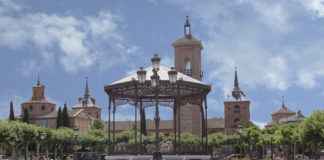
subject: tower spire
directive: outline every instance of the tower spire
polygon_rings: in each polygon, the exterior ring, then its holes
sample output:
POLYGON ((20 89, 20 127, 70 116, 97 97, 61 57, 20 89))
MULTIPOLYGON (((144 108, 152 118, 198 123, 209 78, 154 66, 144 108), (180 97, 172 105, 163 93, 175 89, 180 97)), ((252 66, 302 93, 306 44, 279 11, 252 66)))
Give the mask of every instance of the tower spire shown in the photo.
POLYGON ((237 73, 237 67, 235 67, 235 73, 234 84, 234 88, 240 89, 239 88, 239 83, 237 73))
POLYGON ((285 105, 285 98, 286 97, 282 96, 282 108, 283 108, 287 107, 285 105))
POLYGON ((86 98, 90 96, 90 93, 88 85, 88 77, 85 77, 86 80, 85 93, 84 95, 86 98))
POLYGON ((184 26, 184 33, 185 37, 190 38, 191 38, 191 26, 189 18, 189 16, 186 16, 186 20, 184 26))
POLYGON ((243 91, 242 92, 239 86, 238 76, 237 71, 237 67, 235 67, 234 87, 232 92, 232 96, 237 100, 241 99, 243 95, 245 98, 245 95, 243 91))

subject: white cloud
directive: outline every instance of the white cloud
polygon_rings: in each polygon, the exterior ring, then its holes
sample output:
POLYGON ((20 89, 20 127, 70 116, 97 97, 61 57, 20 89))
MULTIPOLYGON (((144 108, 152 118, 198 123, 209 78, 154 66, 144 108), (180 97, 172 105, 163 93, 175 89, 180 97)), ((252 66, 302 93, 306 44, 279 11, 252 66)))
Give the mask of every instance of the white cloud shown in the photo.
MULTIPOLYGON (((203 27, 198 33, 194 32, 194 35, 200 34, 205 35, 197 38, 203 38, 205 59, 207 62, 207 71, 206 75, 207 81, 214 83, 215 88, 222 88, 226 96, 233 87, 234 68, 236 65, 239 69, 239 79, 244 91, 247 87, 251 88, 264 87, 273 90, 278 90, 283 91, 288 89, 293 86, 297 86, 305 88, 312 88, 318 85, 318 79, 324 76, 322 69, 324 66, 322 62, 324 61, 322 36, 318 34, 323 32, 320 26, 312 24, 310 29, 309 19, 313 19, 298 1, 293 0, 287 1, 278 1, 266 0, 262 1, 254 0, 240 0, 228 1, 224 0, 216 1, 210 0, 203 3, 197 1, 180 0, 176 1, 167 1, 180 7, 192 17, 193 21, 201 23, 203 27), (299 19, 302 15, 303 20, 299 19)), ((321 16, 323 2, 318 0, 312 0, 310 5, 321 16)), ((195 22, 192 26, 195 28, 195 22)))
POLYGON ((323 17, 324 15, 324 0, 299 0, 306 8, 307 9, 314 13, 315 15, 319 17, 323 17))
POLYGON ((50 14, 39 12, 31 12, 27 10, 19 10, 19 5, 12 2, 14 1, 5 0, 6 3, 0 3, 0 10, 7 10, 6 14, 0 13, 0 46, 3 46, 18 50, 27 47, 32 47, 34 48, 33 52, 38 53, 41 57, 39 61, 43 65, 60 63, 67 72, 74 73, 94 66, 99 68, 108 69, 114 65, 125 61, 128 57, 127 55, 135 52, 137 47, 128 43, 121 30, 122 26, 120 19, 120 17, 114 15, 109 11, 99 11, 97 15, 93 16, 78 17, 63 15, 50 14), (114 58, 119 57, 112 61, 105 61, 109 58, 114 58), (14 15, 12 9, 16 11, 14 15))
POLYGON ((18 5, 12 1, 10 0, 0 0, 0 14, 3 14, 9 12, 16 11, 20 11, 22 8, 22 6, 18 5))
POLYGON ((263 23, 267 25, 272 29, 285 32, 290 30, 291 26, 289 21, 290 17, 289 11, 285 8, 284 8, 283 4, 272 0, 265 0, 261 1, 255 0, 243 0, 240 2, 246 2, 252 5, 254 9, 254 10, 259 14, 255 16, 258 17, 263 23))

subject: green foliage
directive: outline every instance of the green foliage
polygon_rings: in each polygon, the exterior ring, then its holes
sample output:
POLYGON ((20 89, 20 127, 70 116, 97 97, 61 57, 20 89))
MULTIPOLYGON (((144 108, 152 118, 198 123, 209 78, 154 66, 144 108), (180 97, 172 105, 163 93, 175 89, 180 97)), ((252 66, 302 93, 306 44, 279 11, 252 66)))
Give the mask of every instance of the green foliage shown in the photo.
POLYGON ((103 130, 104 129, 104 125, 102 121, 99 120, 95 120, 92 125, 91 128, 92 130, 96 129, 99 130, 103 130))
POLYGON ((208 144, 209 146, 218 147, 225 144, 227 138, 225 134, 221 133, 212 133, 214 134, 210 134, 208 137, 208 144))
POLYGON ((184 133, 182 134, 181 135, 181 143, 184 144, 198 144, 200 143, 200 139, 198 138, 199 137, 190 133, 184 133))
POLYGON ((72 129, 68 128, 61 127, 61 128, 51 130, 51 132, 52 138, 51 138, 54 143, 56 143, 60 144, 60 143, 72 141, 74 137, 74 131, 72 129))
POLYGON ((310 117, 306 118, 302 124, 301 125, 301 129, 300 134, 301 132, 301 138, 303 142, 309 145, 315 150, 319 149, 319 146, 324 145, 324 111, 315 111, 310 117))

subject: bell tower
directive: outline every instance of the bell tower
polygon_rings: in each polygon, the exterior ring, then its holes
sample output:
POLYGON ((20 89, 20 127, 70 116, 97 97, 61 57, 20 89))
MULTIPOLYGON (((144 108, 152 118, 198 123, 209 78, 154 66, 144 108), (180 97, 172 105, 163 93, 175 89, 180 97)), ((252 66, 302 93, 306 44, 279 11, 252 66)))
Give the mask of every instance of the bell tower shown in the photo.
POLYGON ((198 80, 202 80, 201 59, 201 52, 203 48, 201 41, 197 39, 192 35, 191 30, 191 26, 188 15, 184 24, 184 36, 181 38, 177 40, 172 44, 174 48, 175 54, 175 67, 177 71, 185 74, 194 78, 198 80))
MULTIPOLYGON (((184 32, 184 36, 178 39, 171 44, 174 48, 175 59, 174 64, 176 71, 182 73, 200 81, 202 80, 201 59, 201 52, 203 48, 202 43, 192 35, 191 28, 191 24, 187 15, 183 28, 184 32)), ((187 132, 197 135, 200 135, 202 127, 201 112, 200 108, 202 100, 196 97, 195 102, 196 103, 181 102, 181 105, 177 114, 180 118, 181 128, 180 127, 181 133, 187 132)))
POLYGON ((224 102, 225 122, 225 132, 228 134, 232 133, 239 128, 250 122, 250 102, 246 97, 245 93, 240 89, 239 84, 237 72, 237 68, 235 68, 234 83, 234 87, 232 92, 232 96, 227 100, 224 102))

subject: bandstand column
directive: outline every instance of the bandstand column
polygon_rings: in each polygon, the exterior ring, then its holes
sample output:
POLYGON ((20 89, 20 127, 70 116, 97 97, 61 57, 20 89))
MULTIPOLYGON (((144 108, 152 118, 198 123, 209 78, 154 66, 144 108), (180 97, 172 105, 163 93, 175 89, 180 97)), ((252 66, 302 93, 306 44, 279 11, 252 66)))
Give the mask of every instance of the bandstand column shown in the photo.
POLYGON ((177 153, 177 104, 176 106, 177 101, 175 97, 174 99, 173 108, 173 117, 174 133, 174 152, 177 153))
POLYGON ((201 97, 200 96, 200 100, 199 104, 201 113, 201 145, 203 149, 204 143, 204 138, 206 133, 205 130, 205 119, 206 121, 205 114, 203 104, 203 99, 205 98, 201 97))
POLYGON ((177 126, 178 132, 177 130, 178 134, 177 132, 178 139, 177 137, 178 143, 177 142, 178 147, 177 145, 178 150, 176 151, 181 152, 181 106, 180 108, 181 104, 180 89, 180 85, 181 84, 177 83, 177 91, 176 104, 177 120, 177 126))
POLYGON ((108 110, 108 154, 111 150, 110 151, 111 147, 110 149, 111 145, 111 96, 109 95, 108 110))
POLYGON ((138 112, 137 114, 138 104, 138 86, 136 81, 134 81, 135 87, 135 97, 136 95, 135 103, 134 114, 135 114, 134 118, 135 118, 134 128, 135 130, 134 134, 135 138, 135 152, 138 153, 138 149, 137 136, 137 118, 138 112))
POLYGON ((116 143, 115 136, 115 131, 116 133, 115 128, 115 115, 116 109, 115 98, 114 96, 112 102, 113 100, 113 143, 112 141, 113 145, 113 152, 115 148, 115 141, 116 143))
POLYGON ((208 117, 207 112, 208 114, 207 109, 208 109, 207 104, 207 97, 205 94, 204 98, 204 102, 205 112, 205 135, 206 133, 205 138, 206 138, 205 143, 205 147, 207 153, 208 151, 208 117))
POLYGON ((138 152, 138 148, 137 137, 137 113, 138 103, 136 99, 135 106, 135 122, 134 126, 135 132, 134 131, 135 140, 136 154, 138 152))
MULTIPOLYGON (((143 150, 142 146, 143 148, 143 134, 142 136, 143 132, 142 134, 144 126, 143 125, 143 113, 144 115, 143 111, 144 113, 143 109, 143 105, 141 97, 140 100, 140 153, 142 153, 142 148, 143 150)), ((145 118, 144 121, 145 123, 145 118)))
POLYGON ((181 152, 181 147, 182 149, 181 144, 181 106, 180 108, 181 103, 181 99, 179 97, 177 100, 177 110, 178 118, 177 116, 178 120, 177 118, 178 128, 178 145, 177 143, 178 147, 178 151, 181 152))
MULTIPOLYGON (((159 152, 160 150, 160 140, 159 133, 160 135, 159 131, 160 132, 159 128, 160 124, 159 109, 158 91, 157 89, 156 94, 155 110, 155 136, 156 145, 155 143, 156 147, 155 145, 156 149, 156 154, 160 154, 159 152)), ((160 158, 159 155, 158 156, 158 158, 160 158)))

